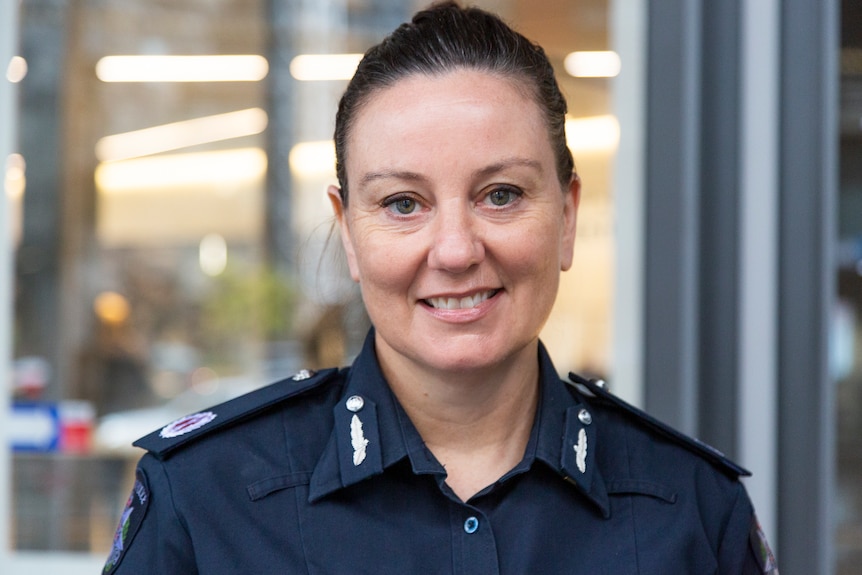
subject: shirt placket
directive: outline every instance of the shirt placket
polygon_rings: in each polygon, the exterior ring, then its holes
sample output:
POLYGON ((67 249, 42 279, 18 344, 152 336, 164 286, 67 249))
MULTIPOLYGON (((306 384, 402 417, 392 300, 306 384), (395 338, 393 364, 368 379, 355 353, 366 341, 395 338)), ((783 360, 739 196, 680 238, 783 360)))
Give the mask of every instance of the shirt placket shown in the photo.
POLYGON ((450 519, 453 547, 453 574, 458 575, 492 575, 500 573, 500 568, 495 537, 490 520, 481 510, 473 506, 453 503, 450 507, 450 519))

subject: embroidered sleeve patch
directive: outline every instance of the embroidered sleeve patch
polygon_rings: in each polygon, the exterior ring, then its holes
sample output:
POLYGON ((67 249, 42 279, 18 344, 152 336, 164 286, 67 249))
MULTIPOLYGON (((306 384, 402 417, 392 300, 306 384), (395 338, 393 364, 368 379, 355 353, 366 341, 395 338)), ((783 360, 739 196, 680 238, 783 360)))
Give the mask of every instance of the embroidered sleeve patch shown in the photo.
POLYGON ((778 567, 773 553, 770 548, 765 535, 755 515, 753 516, 749 539, 751 549, 763 574, 768 575, 779 575, 778 567))
POLYGON ((131 493, 127 501, 114 536, 112 548, 103 570, 103 575, 109 575, 115 572, 139 528, 146 513, 150 497, 149 488, 145 474, 139 469, 136 473, 136 480, 131 493))

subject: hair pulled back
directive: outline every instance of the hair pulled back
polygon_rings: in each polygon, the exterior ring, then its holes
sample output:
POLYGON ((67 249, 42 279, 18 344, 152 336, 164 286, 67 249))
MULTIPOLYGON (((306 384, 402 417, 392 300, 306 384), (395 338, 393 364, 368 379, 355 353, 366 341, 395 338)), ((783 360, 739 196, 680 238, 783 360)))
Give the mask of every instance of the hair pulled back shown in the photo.
POLYGON ((512 29, 495 15, 475 7, 463 8, 452 1, 438 3, 415 14, 411 22, 402 24, 379 44, 368 50, 360 62, 339 103, 335 125, 336 172, 343 202, 348 201, 348 184, 346 171, 347 143, 357 113, 376 91, 392 86, 401 79, 414 74, 437 75, 464 68, 487 72, 515 80, 527 90, 542 111, 556 160, 556 170, 562 186, 567 186, 574 170, 574 161, 566 143, 565 128, 566 101, 559 88, 552 66, 543 49, 512 29))

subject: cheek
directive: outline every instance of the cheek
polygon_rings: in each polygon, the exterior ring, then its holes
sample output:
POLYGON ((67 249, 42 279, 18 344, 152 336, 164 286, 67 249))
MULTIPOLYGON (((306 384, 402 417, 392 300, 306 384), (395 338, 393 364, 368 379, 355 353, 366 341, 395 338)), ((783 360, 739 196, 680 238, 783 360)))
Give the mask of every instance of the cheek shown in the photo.
POLYGON ((417 249, 412 249, 408 239, 399 237, 395 238, 383 233, 360 233, 354 236, 354 265, 356 278, 359 282, 363 293, 369 296, 379 292, 405 292, 415 277, 422 258, 417 249))
POLYGON ((530 278, 537 280, 547 281, 549 275, 559 274, 561 257, 560 250, 561 243, 558 231, 558 222, 547 219, 539 219, 531 226, 523 228, 519 233, 513 233, 509 230, 498 239, 496 252, 498 259, 503 262, 511 275, 530 278))

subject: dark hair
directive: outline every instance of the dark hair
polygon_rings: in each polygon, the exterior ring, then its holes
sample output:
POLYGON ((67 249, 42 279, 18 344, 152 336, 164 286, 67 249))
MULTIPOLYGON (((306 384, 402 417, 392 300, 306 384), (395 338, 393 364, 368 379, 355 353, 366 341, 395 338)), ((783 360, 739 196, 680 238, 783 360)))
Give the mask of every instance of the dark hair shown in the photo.
POLYGON ((455 2, 442 2, 416 13, 411 22, 403 24, 380 43, 366 52, 339 103, 335 125, 336 171, 343 201, 347 204, 348 188, 346 169, 347 141, 357 113, 375 91, 391 86, 404 77, 416 74, 436 75, 463 68, 485 71, 505 77, 525 80, 526 88, 541 110, 545 119, 556 162, 558 177, 563 187, 567 186, 574 171, 574 162, 565 137, 565 117, 567 105, 557 83, 553 68, 542 48, 513 30, 496 15, 474 7, 463 8, 455 2))

